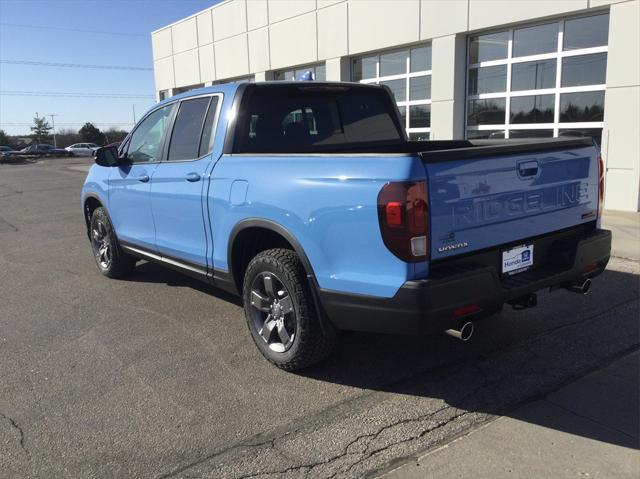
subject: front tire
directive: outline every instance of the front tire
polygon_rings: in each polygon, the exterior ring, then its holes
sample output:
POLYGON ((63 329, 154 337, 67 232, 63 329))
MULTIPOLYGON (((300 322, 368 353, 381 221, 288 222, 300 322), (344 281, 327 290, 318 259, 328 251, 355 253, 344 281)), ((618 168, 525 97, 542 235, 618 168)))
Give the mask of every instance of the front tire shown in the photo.
POLYGON ((127 277, 133 270, 137 260, 123 252, 118 242, 112 225, 104 207, 98 207, 94 211, 91 217, 90 226, 90 238, 92 249, 98 268, 102 274, 108 277, 117 279, 127 277))
POLYGON ((289 371, 301 370, 319 362, 330 354, 335 344, 335 334, 325 335, 316 312, 305 272, 298 256, 293 251, 286 249, 271 249, 260 253, 252 259, 245 273, 243 289, 244 310, 250 332, 256 345, 265 358, 279 368, 289 371))

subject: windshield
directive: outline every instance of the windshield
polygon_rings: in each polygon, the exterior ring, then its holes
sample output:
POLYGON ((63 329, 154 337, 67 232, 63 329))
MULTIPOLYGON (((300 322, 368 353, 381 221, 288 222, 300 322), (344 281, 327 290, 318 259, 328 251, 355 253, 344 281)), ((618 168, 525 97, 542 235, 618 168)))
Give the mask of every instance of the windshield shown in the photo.
POLYGON ((383 88, 354 85, 306 85, 287 84, 262 86, 248 85, 239 110, 233 148, 234 153, 308 153, 347 150, 365 145, 396 144, 404 141, 404 135, 397 118, 395 107, 387 92, 383 88))

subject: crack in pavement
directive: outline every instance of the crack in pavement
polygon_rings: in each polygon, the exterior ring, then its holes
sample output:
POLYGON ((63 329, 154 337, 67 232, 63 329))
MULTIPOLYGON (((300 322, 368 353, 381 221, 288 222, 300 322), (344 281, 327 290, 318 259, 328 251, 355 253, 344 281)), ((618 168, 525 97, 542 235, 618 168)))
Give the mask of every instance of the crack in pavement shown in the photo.
MULTIPOLYGON (((364 456, 353 463, 345 470, 339 470, 330 475, 327 479, 335 479, 340 474, 348 474, 356 467, 361 464, 366 460, 371 458, 377 454, 384 452, 389 449, 398 445, 418 439, 422 438, 428 434, 446 426, 464 416, 472 413, 468 411, 465 411, 459 414, 456 414, 446 419, 439 422, 434 426, 426 429, 421 432, 416 436, 409 437, 386 445, 373 450, 370 453, 368 447, 364 452, 364 456)), ((451 407, 445 407, 440 410, 452 409, 451 407)))
MULTIPOLYGON (((307 469, 306 473, 307 475, 316 467, 334 462, 342 458, 352 454, 366 454, 368 450, 370 443, 376 440, 382 433, 391 428, 402 425, 406 423, 426 420, 438 413, 450 408, 447 406, 417 418, 412 418, 396 421, 383 427, 374 433, 364 434, 360 435, 351 441, 344 447, 342 452, 327 459, 321 461, 317 461, 313 463, 291 466, 283 470, 254 473, 238 477, 238 479, 248 479, 266 475, 279 474, 283 474, 297 470, 307 469), (371 438, 364 451, 360 452, 349 452, 350 447, 362 440, 367 438, 371 438)), ((335 475, 329 476, 334 478, 335 475)), ((372 454, 378 451, 373 451, 372 454)))
MULTIPOLYGON (((395 446, 419 439, 458 420, 465 416, 477 413, 473 411, 468 411, 454 406, 446 405, 426 414, 416 417, 397 420, 380 428, 376 432, 360 435, 348 442, 341 452, 326 459, 314 462, 294 465, 281 469, 247 474, 238 477, 238 479, 252 479, 271 476, 281 476, 296 471, 304 471, 305 478, 310 476, 316 468, 338 462, 349 456, 354 456, 355 461, 347 465, 346 470, 344 465, 340 465, 327 479, 334 479, 340 475, 347 475, 360 464, 378 454, 382 453, 395 446), (437 415, 451 410, 453 414, 437 421, 436 424, 420 430, 418 434, 411 435, 375 448, 371 446, 386 432, 394 428, 401 428, 406 425, 428 421, 437 415), (364 449, 354 451, 350 450, 358 442, 365 442, 364 449)), ((481 390, 490 388, 504 379, 504 375, 500 375, 495 379, 490 379, 483 369, 478 365, 474 365, 484 380, 475 388, 461 398, 460 402, 464 403, 469 398, 477 397, 481 390)), ((274 438, 271 442, 271 447, 275 448, 275 441, 280 438, 274 438)), ((492 415, 486 413, 485 418, 492 415)), ((260 445, 267 446, 267 442, 260 445)), ((285 455, 284 451, 279 451, 285 455)))
POLYGON ((20 425, 12 418, 0 412, 0 417, 1 417, 7 420, 11 425, 11 426, 19 432, 19 443, 22 450, 26 453, 28 453, 28 452, 24 444, 25 436, 24 432, 20 425))
POLYGON ((0 233, 9 232, 15 232, 19 231, 17 227, 7 221, 1 216, 0 217, 0 233))

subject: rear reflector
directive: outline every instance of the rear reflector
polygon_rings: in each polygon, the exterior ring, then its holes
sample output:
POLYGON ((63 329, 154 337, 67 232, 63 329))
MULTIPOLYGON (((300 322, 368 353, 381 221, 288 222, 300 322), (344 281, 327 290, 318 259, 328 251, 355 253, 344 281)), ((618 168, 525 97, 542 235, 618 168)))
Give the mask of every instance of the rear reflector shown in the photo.
POLYGON ((384 243, 391 252, 404 261, 413 262, 427 260, 429 255, 428 226, 427 186, 425 181, 417 182, 393 182, 385 185, 378 195, 378 215, 381 233, 384 243))
POLYGON ((478 312, 481 309, 479 304, 472 304, 464 306, 454 309, 453 314, 453 318, 456 319, 460 318, 467 315, 478 312))
POLYGON ((598 268, 599 265, 598 262, 592 262, 594 263, 590 263, 584 266, 582 272, 584 274, 588 274, 594 271, 598 268))

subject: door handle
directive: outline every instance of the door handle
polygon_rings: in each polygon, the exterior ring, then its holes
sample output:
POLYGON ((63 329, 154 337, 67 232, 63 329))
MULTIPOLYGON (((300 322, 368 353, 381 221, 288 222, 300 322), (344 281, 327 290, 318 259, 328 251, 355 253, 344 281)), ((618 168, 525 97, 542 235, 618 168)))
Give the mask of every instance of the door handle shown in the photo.
POLYGON ((199 174, 195 172, 190 172, 192 173, 188 173, 185 177, 186 180, 190 182, 196 182, 200 180, 201 178, 200 174, 199 174))
POLYGON ((145 182, 145 183, 149 181, 150 179, 151 178, 147 175, 142 175, 137 178, 139 182, 145 182))

